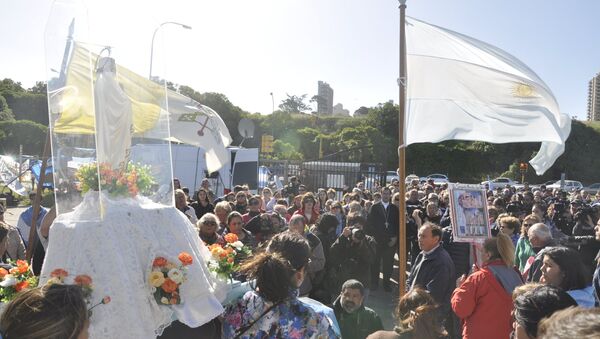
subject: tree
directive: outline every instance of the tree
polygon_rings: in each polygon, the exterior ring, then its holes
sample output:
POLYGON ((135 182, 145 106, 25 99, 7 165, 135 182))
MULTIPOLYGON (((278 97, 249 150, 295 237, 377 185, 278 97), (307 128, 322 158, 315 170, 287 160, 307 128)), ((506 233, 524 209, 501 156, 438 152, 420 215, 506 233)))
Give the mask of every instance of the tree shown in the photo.
POLYGON ((41 81, 37 81, 35 85, 29 89, 27 91, 33 94, 41 94, 46 95, 47 93, 47 87, 46 82, 41 81))
POLYGON ((300 96, 286 94, 287 98, 283 100, 279 106, 278 106, 282 111, 290 113, 302 113, 306 111, 310 110, 310 108, 304 101, 308 94, 304 94, 300 96))
POLYGON ((247 113, 237 106, 234 105, 224 94, 213 92, 200 93, 188 86, 182 85, 178 88, 180 93, 193 99, 204 105, 209 107, 216 111, 223 120, 227 127, 233 140, 233 144, 239 144, 242 139, 237 129, 237 126, 242 116, 242 115, 247 113))
POLYGON ((26 154, 36 154, 41 155, 45 143, 47 127, 31 121, 23 120, 17 120, 15 121, 0 121, 0 154, 18 154, 19 150, 19 145, 23 145, 23 152, 26 154))
POLYGON ((367 107, 363 106, 360 106, 354 113, 354 115, 355 117, 360 116, 366 116, 368 114, 369 110, 367 107))
POLYGON ((11 109, 9 107, 4 97, 0 94, 0 121, 10 121, 14 120, 14 116, 11 109))
POLYGON ((7 78, 6 78, 1 81, 0 82, 0 94, 5 94, 10 92, 19 93, 25 92, 20 82, 16 82, 11 79, 7 78))
POLYGON ((289 160, 302 160, 303 158, 302 154, 296 150, 292 144, 284 142, 280 140, 273 141, 274 159, 289 160))

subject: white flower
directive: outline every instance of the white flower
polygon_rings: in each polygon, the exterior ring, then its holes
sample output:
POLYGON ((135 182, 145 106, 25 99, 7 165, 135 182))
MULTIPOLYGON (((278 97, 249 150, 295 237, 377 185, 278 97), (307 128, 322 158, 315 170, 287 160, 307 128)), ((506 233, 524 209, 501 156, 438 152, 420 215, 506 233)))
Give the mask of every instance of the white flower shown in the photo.
POLYGON ((180 284, 183 282, 184 277, 182 271, 176 268, 172 268, 174 269, 169 270, 168 274, 167 274, 169 278, 175 282, 175 283, 180 284))
POLYGON ((162 297, 161 299, 161 303, 169 305, 167 304, 169 304, 169 300, 165 297, 162 297))
POLYGON ((156 287, 152 286, 151 287, 151 292, 153 295, 156 291, 157 290, 156 287))
POLYGON ((17 284, 17 279, 11 274, 9 274, 5 276, 4 279, 0 284, 1 287, 6 287, 13 286, 17 284))
POLYGON ((240 241, 239 240, 231 244, 234 247, 239 250, 245 245, 240 241))

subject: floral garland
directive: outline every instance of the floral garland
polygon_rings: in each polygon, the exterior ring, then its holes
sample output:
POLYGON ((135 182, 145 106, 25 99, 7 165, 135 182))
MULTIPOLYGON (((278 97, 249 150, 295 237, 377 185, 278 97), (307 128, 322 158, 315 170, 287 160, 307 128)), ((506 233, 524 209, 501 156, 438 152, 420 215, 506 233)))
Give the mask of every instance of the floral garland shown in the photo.
POLYGON ((97 163, 92 163, 81 166, 77 171, 76 176, 80 182, 80 187, 83 194, 90 190, 97 191, 101 188, 106 191, 113 197, 125 197, 127 196, 134 197, 139 193, 147 196, 151 191, 151 187, 156 183, 151 174, 150 167, 129 162, 124 171, 112 169, 107 163, 101 163, 98 167, 97 163))
POLYGON ((27 261, 23 260, 17 260, 16 262, 10 261, 9 264, 16 266, 8 270, 0 267, 0 301, 6 303, 10 301, 21 291, 36 287, 38 284, 38 278, 34 276, 27 261))
POLYGON ((160 305, 174 305, 181 304, 182 301, 179 290, 180 285, 187 280, 187 266, 192 265, 193 259, 191 255, 185 252, 182 252, 177 256, 181 264, 177 265, 163 257, 156 257, 153 261, 152 270, 148 278, 148 282, 151 287, 152 293, 156 301, 160 305))
POLYGON ((209 246, 208 247, 212 257, 207 263, 209 270, 216 273, 218 277, 228 280, 232 279, 233 274, 239 269, 239 262, 244 259, 250 256, 252 252, 250 248, 242 243, 234 233, 229 233, 224 236, 225 244, 221 245, 217 243, 209 246))
MULTIPOLYGON (((80 286, 87 304, 92 305, 88 310, 90 313, 92 309, 101 304, 108 304, 111 300, 110 296, 103 297, 101 301, 93 305, 92 304, 92 300, 93 284, 92 278, 88 275, 78 275, 73 278, 72 284, 80 286)), ((46 282, 46 286, 57 284, 65 284, 69 274, 66 270, 59 268, 52 271, 50 275, 50 279, 46 282)))

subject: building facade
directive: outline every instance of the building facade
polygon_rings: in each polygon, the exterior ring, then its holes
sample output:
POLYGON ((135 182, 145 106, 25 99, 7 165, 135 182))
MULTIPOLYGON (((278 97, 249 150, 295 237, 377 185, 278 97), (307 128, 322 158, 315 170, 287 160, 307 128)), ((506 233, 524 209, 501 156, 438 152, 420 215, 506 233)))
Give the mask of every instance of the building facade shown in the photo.
POLYGON ((328 83, 322 81, 318 81, 317 108, 317 113, 323 115, 333 115, 333 90, 328 83))
POLYGON ((596 76, 589 81, 588 94, 587 117, 587 121, 600 121, 600 72, 596 76))

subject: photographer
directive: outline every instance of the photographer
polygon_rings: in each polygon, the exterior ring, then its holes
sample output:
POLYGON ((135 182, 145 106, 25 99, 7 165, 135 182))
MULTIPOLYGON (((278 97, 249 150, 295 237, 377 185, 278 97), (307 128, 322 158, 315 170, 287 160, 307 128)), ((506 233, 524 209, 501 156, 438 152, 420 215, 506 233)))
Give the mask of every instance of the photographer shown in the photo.
POLYGON ((560 199, 553 202, 550 206, 548 214, 556 231, 553 232, 553 237, 557 238, 555 232, 559 231, 563 234, 568 236, 572 235, 572 231, 574 224, 571 213, 570 208, 570 202, 566 200, 565 195, 562 195, 560 199))
POLYGON ((594 212, 590 206, 583 204, 578 204, 574 203, 576 207, 576 211, 574 215, 575 225, 573 228, 572 236, 562 241, 564 245, 578 251, 584 264, 588 269, 589 271, 593 271, 595 264, 595 257, 600 247, 600 242, 596 241, 594 237, 595 233, 594 228, 593 216, 594 212))
POLYGON ((342 233, 331 247, 330 252, 331 263, 333 268, 337 268, 338 273, 336 286, 339 288, 344 281, 351 279, 355 279, 361 282, 365 288, 365 292, 363 296, 368 297, 371 279, 370 270, 370 266, 374 261, 376 250, 376 244, 374 238, 366 235, 362 228, 366 221, 362 216, 350 214, 348 218, 348 223, 349 227, 345 227, 342 233))
POLYGON ((282 190, 282 194, 286 197, 288 197, 290 201, 291 200, 296 196, 299 194, 299 187, 301 183, 300 182, 296 176, 291 176, 289 179, 289 183, 282 190))

